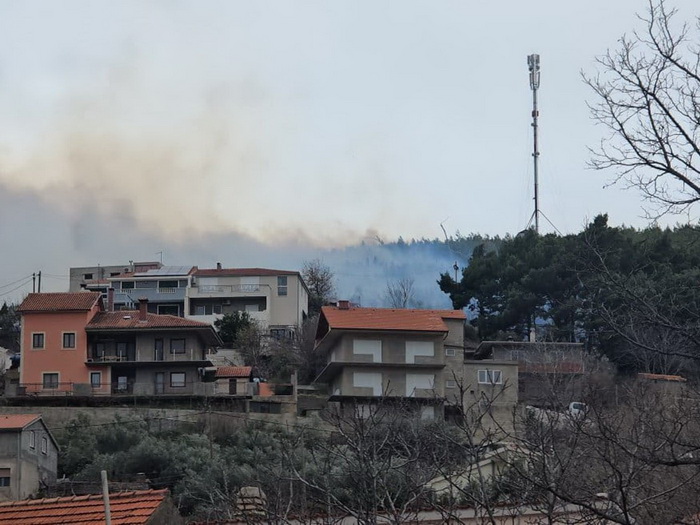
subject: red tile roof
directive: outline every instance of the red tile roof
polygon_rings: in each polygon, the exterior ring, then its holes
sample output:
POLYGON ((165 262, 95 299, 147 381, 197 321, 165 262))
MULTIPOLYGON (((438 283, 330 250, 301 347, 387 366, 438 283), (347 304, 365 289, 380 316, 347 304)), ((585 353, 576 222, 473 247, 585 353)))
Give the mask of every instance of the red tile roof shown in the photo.
POLYGON ((252 367, 248 366, 222 366, 217 368, 216 377, 219 378, 243 378, 250 377, 252 372, 252 367))
POLYGON ((462 311, 456 310, 389 309, 385 308, 371 308, 351 307, 347 309, 341 309, 337 307, 323 306, 322 313, 331 329, 385 330, 444 332, 449 331, 443 319, 453 319, 463 320, 467 317, 462 311))
POLYGON ((38 414, 14 414, 10 415, 0 415, 0 430, 19 430, 23 429, 40 418, 42 416, 38 414))
MULTIPOLYGON (((62 524, 103 525, 105 521, 103 500, 101 495, 76 496, 31 500, 13 501, 0 503, 0 524, 15 525, 57 525, 62 524)), ((168 489, 161 490, 131 491, 110 494, 111 524, 116 525, 137 525, 146 524, 168 495, 168 489)))
POLYGON ((100 292, 87 292, 57 293, 30 293, 19 306, 19 312, 53 312, 76 311, 86 311, 91 309, 99 299, 101 295, 100 292))
POLYGON ((265 276, 288 275, 299 275, 298 271, 281 270, 261 268, 224 268, 220 269, 196 269, 193 273, 193 275, 202 277, 211 276, 265 276))
POLYGON ((86 326, 86 330, 95 329, 144 329, 167 328, 212 328, 211 324, 191 320, 176 316, 159 314, 155 314, 147 313, 145 321, 140 321, 140 311, 123 310, 112 312, 98 312, 86 326))
POLYGON ((656 374, 648 373, 637 373, 638 377, 644 379, 659 381, 683 382, 687 382, 687 379, 677 375, 656 374))

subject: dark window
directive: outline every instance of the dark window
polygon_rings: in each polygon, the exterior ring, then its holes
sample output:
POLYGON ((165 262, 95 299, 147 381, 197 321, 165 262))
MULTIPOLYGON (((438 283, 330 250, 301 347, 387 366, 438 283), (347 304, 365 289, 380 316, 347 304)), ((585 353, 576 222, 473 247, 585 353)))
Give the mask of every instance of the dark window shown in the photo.
POLYGON ((222 314, 222 305, 220 304, 216 304, 214 305, 213 306, 213 313, 216 314, 222 314))
POLYGON ((170 352, 173 354, 185 354, 185 338, 179 339, 170 339, 170 352))
POLYGON ((122 282, 121 285, 121 289, 134 289, 134 283, 133 281, 129 281, 127 282, 122 282))
POLYGON ((281 296, 286 296, 287 294, 287 276, 278 276, 277 279, 278 291, 278 295, 281 296))
POLYGON ((173 305, 163 304, 157 306, 157 313, 163 315, 170 315, 179 316, 180 314, 179 305, 175 304, 173 305))
POLYGON ((0 468, 0 487, 9 487, 11 484, 11 469, 7 468, 0 468))
POLYGON ((59 373, 43 373, 43 388, 54 389, 58 388, 59 384, 59 373))
POLYGON ((154 346, 154 360, 157 361, 162 361, 164 358, 164 343, 163 339, 158 338, 160 339, 155 339, 154 346))
POLYGON ((74 333, 64 333, 63 336, 63 348, 75 348, 76 344, 76 334, 74 333))
POLYGON ((176 280, 164 280, 158 282, 158 287, 161 288, 178 288, 179 284, 180 283, 176 280))
POLYGON ((35 431, 33 430, 31 430, 29 434, 29 446, 31 449, 35 449, 36 443, 36 438, 35 431))
POLYGON ((44 348, 45 338, 45 337, 44 333, 33 333, 32 336, 32 348, 44 348))
POLYGON ((180 388, 186 386, 186 374, 178 372, 172 372, 170 375, 170 386, 174 388, 180 388))
POLYGON ((41 452, 46 455, 48 452, 48 441, 47 437, 42 437, 41 448, 41 452))
POLYGON ((101 385, 101 372, 91 372, 90 375, 90 381, 92 388, 99 388, 101 385))
POLYGON ((93 278, 93 274, 91 273, 84 273, 83 276, 84 280, 92 280, 93 278))

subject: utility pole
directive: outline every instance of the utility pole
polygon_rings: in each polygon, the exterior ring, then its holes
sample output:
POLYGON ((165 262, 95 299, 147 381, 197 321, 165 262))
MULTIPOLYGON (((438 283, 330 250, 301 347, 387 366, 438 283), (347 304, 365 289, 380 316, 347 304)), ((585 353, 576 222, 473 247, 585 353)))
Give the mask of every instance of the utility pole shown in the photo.
POLYGON ((34 294, 36 291, 36 273, 33 273, 32 276, 32 290, 34 294))
POLYGON ((42 273, 40 270, 38 273, 38 293, 41 293, 41 277, 42 273))
POLYGON ((532 54, 527 57, 529 72, 530 85, 533 95, 532 123, 533 131, 533 142, 534 148, 533 152, 534 174, 534 213, 533 213, 535 229, 536 233, 539 233, 539 215, 538 176, 538 160, 539 156, 538 143, 538 115, 539 117, 537 93, 540 83, 540 58, 539 54, 532 54))

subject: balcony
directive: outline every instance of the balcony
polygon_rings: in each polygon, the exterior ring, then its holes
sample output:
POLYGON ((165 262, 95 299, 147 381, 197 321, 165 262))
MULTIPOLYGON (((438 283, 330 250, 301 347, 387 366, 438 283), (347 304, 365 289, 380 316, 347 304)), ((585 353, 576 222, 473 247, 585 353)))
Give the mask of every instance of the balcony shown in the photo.
POLYGON ((195 284, 189 290, 190 297, 235 297, 268 296, 271 294, 271 286, 262 284, 233 284, 229 285, 199 284, 195 284))

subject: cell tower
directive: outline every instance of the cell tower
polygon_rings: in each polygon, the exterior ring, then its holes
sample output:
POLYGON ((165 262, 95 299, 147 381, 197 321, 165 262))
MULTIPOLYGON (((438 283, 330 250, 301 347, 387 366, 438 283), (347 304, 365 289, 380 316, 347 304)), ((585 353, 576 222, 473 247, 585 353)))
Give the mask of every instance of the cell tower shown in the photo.
POLYGON ((538 117, 539 115, 537 101, 537 94, 540 83, 540 56, 537 54, 532 54, 527 57, 529 72, 530 85, 533 95, 532 123, 533 131, 533 142, 534 148, 533 152, 534 176, 534 212, 529 223, 534 220, 535 231, 539 234, 539 218, 540 212, 539 207, 538 184, 538 160, 539 156, 538 143, 538 117))

